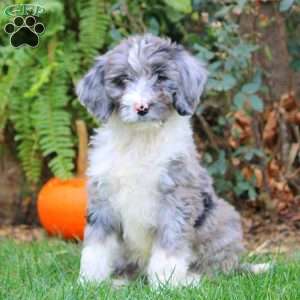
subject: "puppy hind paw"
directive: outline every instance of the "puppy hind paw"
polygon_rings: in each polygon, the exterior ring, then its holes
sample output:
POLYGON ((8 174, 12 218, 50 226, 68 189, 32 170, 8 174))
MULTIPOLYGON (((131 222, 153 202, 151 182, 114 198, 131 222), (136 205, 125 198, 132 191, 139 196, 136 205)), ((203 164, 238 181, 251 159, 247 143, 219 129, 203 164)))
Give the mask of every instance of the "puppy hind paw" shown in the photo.
POLYGON ((112 287, 116 289, 124 287, 128 285, 129 285, 130 281, 126 278, 115 278, 117 279, 113 279, 112 282, 112 287))
POLYGON ((199 285, 201 278, 202 277, 198 274, 194 273, 190 273, 184 276, 178 276, 175 274, 173 274, 168 277, 167 277, 162 274, 161 275, 155 274, 152 276, 150 276, 149 281, 152 288, 157 289, 163 287, 179 288, 180 287, 195 287, 199 285))
POLYGON ((197 286, 200 284, 201 277, 200 274, 193 273, 189 273, 186 278, 185 285, 186 286, 196 287, 197 286))
POLYGON ((249 272, 255 274, 259 274, 267 272, 273 269, 274 268, 274 264, 270 263, 261 263, 255 264, 245 263, 240 266, 240 270, 246 272, 244 271, 249 272))

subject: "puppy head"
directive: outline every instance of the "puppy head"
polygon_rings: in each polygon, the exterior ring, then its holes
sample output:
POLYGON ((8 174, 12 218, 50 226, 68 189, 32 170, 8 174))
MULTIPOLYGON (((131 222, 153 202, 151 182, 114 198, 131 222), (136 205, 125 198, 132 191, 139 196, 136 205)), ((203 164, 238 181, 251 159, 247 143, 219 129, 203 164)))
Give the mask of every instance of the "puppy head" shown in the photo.
POLYGON ((171 42, 167 39, 159 38, 148 34, 143 36, 132 37, 124 41, 112 50, 97 59, 95 64, 80 82, 77 88, 77 92, 81 102, 92 114, 103 122, 107 121, 114 110, 123 122, 133 123, 138 122, 165 121, 175 109, 181 116, 193 114, 203 90, 207 76, 207 72, 201 63, 180 46, 171 42))

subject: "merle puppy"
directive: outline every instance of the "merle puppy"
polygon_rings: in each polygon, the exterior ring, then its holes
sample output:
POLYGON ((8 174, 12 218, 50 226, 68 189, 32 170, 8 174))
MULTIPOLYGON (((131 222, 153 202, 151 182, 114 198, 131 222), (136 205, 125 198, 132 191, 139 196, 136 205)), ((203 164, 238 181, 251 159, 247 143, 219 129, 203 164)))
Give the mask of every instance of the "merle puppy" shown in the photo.
POLYGON ((206 68, 181 46, 164 39, 147 34, 127 39, 104 55, 97 58, 96 63, 80 82, 77 89, 80 100, 90 113, 103 123, 93 138, 89 155, 88 180, 88 214, 81 260, 80 281, 102 282, 117 273, 126 273, 126 270, 135 268, 146 275, 151 285, 155 287, 162 283, 167 283, 173 286, 189 284, 200 278, 201 274, 210 274, 218 270, 226 272, 237 267, 240 255, 243 250, 240 217, 233 207, 215 194, 210 176, 199 162, 193 139, 190 118, 197 106, 207 78, 206 68))

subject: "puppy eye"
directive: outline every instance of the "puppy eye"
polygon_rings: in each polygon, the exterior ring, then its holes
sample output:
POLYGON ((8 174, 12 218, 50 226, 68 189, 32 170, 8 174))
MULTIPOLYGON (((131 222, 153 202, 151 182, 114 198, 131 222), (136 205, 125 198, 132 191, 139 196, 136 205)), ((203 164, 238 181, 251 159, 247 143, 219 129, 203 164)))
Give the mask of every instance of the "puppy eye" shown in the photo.
POLYGON ((114 78, 112 81, 116 86, 123 87, 129 82, 133 80, 128 76, 126 75, 121 75, 121 76, 114 78))
POLYGON ((168 77, 163 74, 158 74, 157 77, 157 81, 159 82, 163 82, 169 79, 168 78, 168 77))

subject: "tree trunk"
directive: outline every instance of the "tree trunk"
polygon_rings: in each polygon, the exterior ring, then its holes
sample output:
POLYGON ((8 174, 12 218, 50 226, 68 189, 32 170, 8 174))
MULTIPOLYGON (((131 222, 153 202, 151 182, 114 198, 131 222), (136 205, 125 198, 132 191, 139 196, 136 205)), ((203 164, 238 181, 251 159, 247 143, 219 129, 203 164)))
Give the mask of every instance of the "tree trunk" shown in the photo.
POLYGON ((20 169, 20 165, 6 147, 1 145, 0 166, 0 225, 7 224, 11 224, 16 222, 16 217, 19 206, 21 195, 22 177, 22 173, 20 169))
POLYGON ((283 94, 292 90, 295 86, 295 75, 289 66, 290 58, 287 46, 287 35, 284 16, 278 12, 278 2, 274 3, 273 1, 267 1, 265 2, 261 2, 254 7, 254 3, 250 13, 242 15, 240 25, 242 34, 243 34, 253 40, 259 45, 260 49, 254 56, 253 63, 264 71, 265 81, 269 89, 269 97, 264 99, 271 102, 278 101, 283 94))
POLYGON ((268 95, 262 94, 265 104, 265 114, 259 114, 253 120, 257 128, 258 138, 261 142, 260 148, 267 151, 278 168, 278 174, 271 174, 268 168, 270 162, 263 159, 261 164, 264 177, 264 191, 268 196, 262 202, 266 204, 266 207, 273 207, 272 202, 277 202, 277 210, 283 211, 289 207, 293 207, 294 202, 293 197, 298 194, 290 176, 290 170, 294 167, 294 171, 298 168, 295 158, 289 163, 294 144, 299 143, 299 139, 295 137, 294 126, 299 133, 296 125, 291 124, 287 121, 286 112, 281 102, 282 96, 295 92, 295 94, 300 93, 300 88, 296 86, 299 79, 298 74, 291 69, 290 62, 291 58, 287 47, 288 37, 286 26, 286 16, 278 11, 278 1, 258 1, 252 7, 249 12, 242 15, 240 21, 240 33, 261 48, 253 55, 253 66, 261 69, 264 73, 264 83, 268 88, 268 95), (266 124, 266 117, 268 110, 276 111, 277 125, 275 129, 277 134, 270 146, 263 142, 263 134, 266 124), (284 208, 279 208, 282 203, 284 208))

